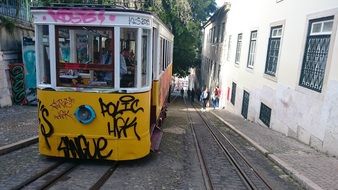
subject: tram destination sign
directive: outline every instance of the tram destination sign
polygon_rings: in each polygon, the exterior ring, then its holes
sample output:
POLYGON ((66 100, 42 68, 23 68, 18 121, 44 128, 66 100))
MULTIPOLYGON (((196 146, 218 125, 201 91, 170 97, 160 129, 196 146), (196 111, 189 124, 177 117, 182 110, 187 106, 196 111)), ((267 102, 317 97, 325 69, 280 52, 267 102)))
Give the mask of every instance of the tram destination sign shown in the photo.
POLYGON ((143 26, 150 26, 150 20, 149 18, 145 18, 137 16, 130 16, 129 19, 129 23, 130 25, 143 26))

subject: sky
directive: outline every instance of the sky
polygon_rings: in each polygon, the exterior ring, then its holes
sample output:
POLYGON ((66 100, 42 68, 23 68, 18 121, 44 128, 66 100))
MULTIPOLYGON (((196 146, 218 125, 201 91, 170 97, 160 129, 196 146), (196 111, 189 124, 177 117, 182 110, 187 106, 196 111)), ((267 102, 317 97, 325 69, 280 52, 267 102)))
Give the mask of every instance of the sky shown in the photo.
POLYGON ((216 0, 217 7, 218 7, 222 6, 225 1, 226 0, 216 0))

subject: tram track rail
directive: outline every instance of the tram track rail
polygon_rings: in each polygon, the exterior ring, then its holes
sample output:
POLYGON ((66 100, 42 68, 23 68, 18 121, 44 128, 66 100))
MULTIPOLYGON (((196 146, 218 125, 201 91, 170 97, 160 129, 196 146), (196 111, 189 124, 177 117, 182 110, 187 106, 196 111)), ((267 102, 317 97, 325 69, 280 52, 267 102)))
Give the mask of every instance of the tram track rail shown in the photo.
POLYGON ((16 151, 31 145, 34 144, 38 143, 38 136, 34 136, 26 139, 21 140, 17 142, 6 145, 0 147, 0 156, 16 151))
MULTIPOLYGON (((52 187, 61 181, 61 183, 69 178, 66 176, 68 175, 81 165, 78 161, 71 162, 63 160, 64 161, 59 161, 51 165, 23 182, 12 188, 10 189, 14 190, 29 189, 34 189, 39 190, 48 189, 52 187)), ((117 162, 111 162, 113 163, 108 166, 107 165, 107 169, 104 173, 89 189, 92 190, 100 189, 106 182, 115 171, 116 170, 118 166, 117 162)))
POLYGON ((113 173, 114 173, 118 166, 117 162, 114 162, 112 166, 109 167, 109 168, 101 177, 90 189, 91 190, 96 190, 101 188, 113 173))
POLYGON ((222 148, 226 154, 231 160, 231 161, 237 169, 240 174, 250 187, 250 189, 272 189, 272 188, 264 178, 245 157, 237 148, 219 129, 215 127, 208 121, 211 119, 206 116, 208 115, 202 115, 201 112, 198 112, 200 116, 201 116, 207 127, 208 127, 214 138, 222 148), (260 181, 262 182, 261 187, 257 187, 257 185, 252 178, 257 178, 256 180, 260 181), (240 157, 235 158, 235 154, 240 157), (221 137, 217 136, 221 134, 221 137), (238 163, 241 162, 243 163, 238 163))
MULTIPOLYGON (((203 179, 203 181, 207 190, 211 190, 214 189, 212 185, 212 183, 210 179, 210 176, 208 172, 204 158, 200 148, 199 142, 196 136, 196 134, 193 127, 193 122, 190 114, 186 114, 189 122, 189 126, 191 130, 193 135, 194 143, 197 145, 196 148, 198 159, 200 163, 203 179)), ((184 99, 185 105, 186 103, 184 99)), ((188 113, 188 109, 187 112, 188 113)))
POLYGON ((26 188, 37 189, 45 189, 50 186, 54 183, 60 178, 68 173, 72 170, 77 166, 77 164, 71 163, 67 163, 64 161, 59 161, 46 168, 40 172, 34 175, 25 181, 14 187, 13 190, 18 190, 26 188), (45 178, 48 180, 43 180, 45 178))
MULTIPOLYGON (((203 114, 193 105, 191 106, 196 114, 200 117, 203 124, 208 130, 211 135, 213 139, 222 150, 225 156, 229 162, 233 165, 236 170, 238 175, 245 184, 248 189, 273 189, 268 183, 266 179, 255 169, 245 157, 227 137, 215 126, 210 122, 210 118, 207 117, 207 114, 203 114)), ((201 149, 199 141, 196 136, 194 126, 191 115, 188 111, 188 119, 191 128, 194 135, 197 152, 200 162, 206 189, 215 189, 212 182, 211 177, 208 173, 211 173, 206 166, 203 155, 201 149)), ((188 109, 187 103, 185 102, 187 109, 188 109)))

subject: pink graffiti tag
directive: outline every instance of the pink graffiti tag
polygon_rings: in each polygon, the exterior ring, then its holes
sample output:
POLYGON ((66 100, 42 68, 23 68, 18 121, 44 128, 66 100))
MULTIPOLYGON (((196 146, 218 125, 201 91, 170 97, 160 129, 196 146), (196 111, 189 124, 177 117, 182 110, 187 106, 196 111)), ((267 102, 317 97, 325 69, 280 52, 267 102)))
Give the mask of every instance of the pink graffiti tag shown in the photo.
POLYGON ((110 15, 109 18, 110 21, 115 21, 116 17, 115 15, 110 15))
POLYGON ((71 23, 75 24, 76 23, 92 23, 97 22, 99 21, 102 25, 102 23, 105 19, 104 13, 106 13, 102 10, 98 11, 92 10, 73 10, 62 9, 58 10, 48 10, 48 14, 52 17, 55 22, 71 23))

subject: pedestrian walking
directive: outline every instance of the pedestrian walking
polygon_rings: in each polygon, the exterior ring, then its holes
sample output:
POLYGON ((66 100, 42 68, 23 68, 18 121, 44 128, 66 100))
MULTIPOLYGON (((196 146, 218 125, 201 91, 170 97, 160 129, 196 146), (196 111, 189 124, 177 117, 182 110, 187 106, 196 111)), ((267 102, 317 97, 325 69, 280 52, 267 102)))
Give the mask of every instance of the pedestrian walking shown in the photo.
POLYGON ((194 103, 195 92, 194 88, 192 88, 191 93, 191 103, 194 103))
POLYGON ((215 106, 218 110, 219 106, 219 102, 221 94, 221 90, 218 85, 217 85, 214 91, 215 95, 215 106))
POLYGON ((208 89, 209 88, 205 87, 201 94, 201 97, 200 98, 202 102, 202 112, 206 111, 207 104, 209 99, 209 94, 208 89))
POLYGON ((213 109, 215 109, 216 105, 216 101, 215 90, 211 93, 211 101, 213 109))
POLYGON ((187 90, 188 100, 190 100, 191 96, 191 90, 189 89, 187 90))
POLYGON ((199 87, 196 91, 197 101, 202 101, 199 99, 201 96, 201 89, 199 87))
POLYGON ((182 88, 180 92, 181 92, 181 95, 183 99, 184 93, 184 89, 182 88))

